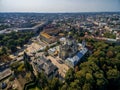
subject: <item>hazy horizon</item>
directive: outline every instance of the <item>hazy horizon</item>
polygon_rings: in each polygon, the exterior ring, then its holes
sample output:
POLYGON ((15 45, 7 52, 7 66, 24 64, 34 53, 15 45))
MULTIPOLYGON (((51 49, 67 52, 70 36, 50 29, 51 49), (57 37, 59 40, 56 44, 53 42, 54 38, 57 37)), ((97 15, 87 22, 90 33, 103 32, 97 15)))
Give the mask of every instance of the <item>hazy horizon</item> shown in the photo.
POLYGON ((0 12, 26 12, 43 13, 60 13, 64 12, 62 13, 78 12, 119 12, 120 10, 120 0, 58 0, 60 1, 54 0, 0 0, 0 12))

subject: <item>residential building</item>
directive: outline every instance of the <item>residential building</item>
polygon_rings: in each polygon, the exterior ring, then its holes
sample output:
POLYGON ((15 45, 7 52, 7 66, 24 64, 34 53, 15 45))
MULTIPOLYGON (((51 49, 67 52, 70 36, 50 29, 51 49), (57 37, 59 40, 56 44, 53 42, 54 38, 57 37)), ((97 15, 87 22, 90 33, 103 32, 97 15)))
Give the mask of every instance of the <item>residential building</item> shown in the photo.
POLYGON ((53 65, 51 61, 47 59, 43 56, 40 57, 39 56, 36 60, 35 58, 34 65, 36 69, 39 73, 41 72, 45 72, 43 73, 50 79, 57 76, 58 74, 58 69, 54 64, 53 65))

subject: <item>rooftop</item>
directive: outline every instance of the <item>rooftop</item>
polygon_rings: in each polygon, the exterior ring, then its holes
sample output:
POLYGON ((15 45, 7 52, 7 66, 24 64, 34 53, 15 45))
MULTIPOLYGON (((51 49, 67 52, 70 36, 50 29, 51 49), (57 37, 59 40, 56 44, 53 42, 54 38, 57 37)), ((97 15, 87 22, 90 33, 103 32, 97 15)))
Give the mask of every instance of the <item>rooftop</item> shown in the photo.
POLYGON ((46 38, 48 38, 48 39, 52 37, 52 36, 49 35, 49 34, 42 32, 41 35, 46 38))
POLYGON ((48 77, 49 75, 58 69, 55 65, 53 65, 51 61, 44 58, 45 57, 41 57, 37 59, 34 63, 37 63, 35 64, 38 70, 38 72, 40 72, 44 71, 46 75, 47 73, 48 77))
POLYGON ((71 58, 67 58, 66 61, 68 62, 72 62, 70 63, 74 66, 77 65, 77 64, 86 53, 88 50, 87 48, 83 48, 83 49, 79 51, 76 55, 71 58))
POLYGON ((7 77, 12 74, 12 73, 10 69, 5 69, 4 71, 0 72, 0 80, 1 80, 7 77))

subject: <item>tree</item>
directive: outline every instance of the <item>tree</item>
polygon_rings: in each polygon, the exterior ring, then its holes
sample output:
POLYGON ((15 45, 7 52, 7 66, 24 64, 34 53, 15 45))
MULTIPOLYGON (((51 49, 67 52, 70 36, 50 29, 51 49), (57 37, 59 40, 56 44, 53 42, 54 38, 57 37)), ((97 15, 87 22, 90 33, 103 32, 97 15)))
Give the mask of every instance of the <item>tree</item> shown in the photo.
POLYGON ((78 72, 79 71, 79 67, 77 66, 75 66, 75 72, 78 72))
POLYGON ((109 71, 108 69, 107 76, 108 80, 112 79, 113 80, 114 79, 115 80, 119 78, 120 78, 120 72, 116 69, 110 69, 109 71))
POLYGON ((9 48, 13 54, 14 53, 18 50, 17 49, 15 45, 10 45, 9 48))
POLYGON ((75 81, 70 83, 70 89, 73 90, 81 90, 81 88, 79 84, 79 80, 75 80, 75 81))
POLYGON ((46 46, 45 51, 46 53, 48 51, 49 47, 50 46, 46 46))
POLYGON ((82 85, 80 86, 84 85, 85 79, 85 74, 84 70, 81 70, 75 73, 75 78, 80 81, 79 85, 82 85))
POLYGON ((114 54, 113 53, 112 51, 108 51, 107 53, 107 57, 112 58, 114 54))
POLYGON ((120 59, 120 53, 118 53, 116 57, 119 61, 120 59))
POLYGON ((68 90, 68 86, 69 87, 67 83, 64 84, 64 82, 60 90, 68 90))
POLYGON ((7 54, 7 49, 4 47, 3 46, 0 50, 0 56, 7 54))
POLYGON ((97 89, 101 89, 100 90, 106 87, 108 82, 107 81, 105 77, 104 78, 104 74, 102 70, 101 70, 99 71, 98 71, 94 73, 94 77, 96 81, 97 89))
POLYGON ((38 73, 38 80, 37 78, 38 82, 38 86, 41 88, 45 88, 44 87, 48 86, 48 81, 44 73, 45 72, 40 72, 42 73, 38 73))
POLYGON ((30 59, 30 58, 25 51, 23 56, 25 68, 28 72, 29 71, 33 72, 33 68, 31 64, 29 63, 30 59))
POLYGON ((120 72, 116 69, 109 69, 107 73, 107 78, 109 82, 108 89, 111 90, 120 90, 117 88, 120 88, 120 72))
POLYGON ((22 72, 24 69, 24 63, 23 63, 16 69, 20 72, 22 72))
POLYGON ((86 73, 86 82, 89 83, 93 83, 94 81, 94 79, 91 73, 86 73))
POLYGON ((50 84, 49 82, 50 86, 50 90, 59 90, 60 84, 59 79, 57 78, 53 78, 51 82, 50 84))
POLYGON ((92 90, 92 88, 90 84, 89 83, 85 83, 82 88, 82 90, 92 90))
POLYGON ((71 84, 69 83, 72 82, 74 79, 74 71, 71 67, 66 74, 65 76, 65 80, 67 84, 71 84))

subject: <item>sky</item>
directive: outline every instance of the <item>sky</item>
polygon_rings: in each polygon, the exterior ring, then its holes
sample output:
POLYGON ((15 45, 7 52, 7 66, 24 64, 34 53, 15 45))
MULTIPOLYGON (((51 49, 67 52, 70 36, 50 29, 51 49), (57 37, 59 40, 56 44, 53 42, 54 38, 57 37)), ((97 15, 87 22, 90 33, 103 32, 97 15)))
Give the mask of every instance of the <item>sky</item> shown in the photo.
POLYGON ((0 12, 46 12, 44 13, 49 12, 105 12, 105 11, 109 12, 120 11, 120 0, 0 0, 0 12))

